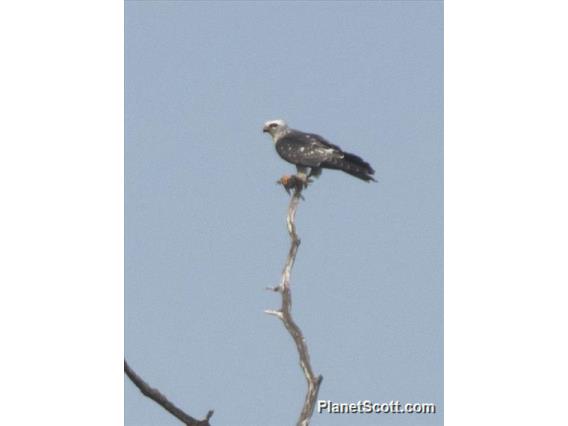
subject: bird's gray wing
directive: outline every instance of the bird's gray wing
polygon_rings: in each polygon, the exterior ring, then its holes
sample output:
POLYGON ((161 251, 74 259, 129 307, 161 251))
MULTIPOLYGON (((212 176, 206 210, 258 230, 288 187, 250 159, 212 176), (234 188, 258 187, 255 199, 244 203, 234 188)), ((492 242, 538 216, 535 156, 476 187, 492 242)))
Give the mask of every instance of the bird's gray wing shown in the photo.
POLYGON ((333 149, 334 150, 339 153, 343 152, 341 148, 337 145, 331 143, 323 137, 319 135, 310 133, 305 133, 305 137, 309 139, 311 141, 320 145, 324 147, 333 149))
POLYGON ((285 160, 296 165, 310 167, 319 167, 321 163, 331 160, 333 158, 341 157, 342 153, 340 148, 331 144, 321 137, 317 135, 297 131, 293 131, 288 134, 277 141, 276 145, 276 149, 279 155, 285 160))

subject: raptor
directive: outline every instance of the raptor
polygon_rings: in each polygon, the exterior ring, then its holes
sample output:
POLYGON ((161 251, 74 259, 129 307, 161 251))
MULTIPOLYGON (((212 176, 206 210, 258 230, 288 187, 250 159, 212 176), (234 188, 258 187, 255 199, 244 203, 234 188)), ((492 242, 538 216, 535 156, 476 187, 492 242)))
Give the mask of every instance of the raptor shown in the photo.
MULTIPOLYGON (((323 169, 331 169, 340 170, 366 182, 375 181, 373 177, 374 171, 372 167, 359 156, 343 151, 340 147, 329 142, 322 137, 316 134, 304 132, 290 128, 283 119, 269 120, 264 124, 263 131, 270 134, 275 145, 276 150, 280 157, 296 166, 298 174, 296 176, 306 187, 310 177, 319 177, 323 169)), ((282 182, 286 187, 286 182, 282 182)))

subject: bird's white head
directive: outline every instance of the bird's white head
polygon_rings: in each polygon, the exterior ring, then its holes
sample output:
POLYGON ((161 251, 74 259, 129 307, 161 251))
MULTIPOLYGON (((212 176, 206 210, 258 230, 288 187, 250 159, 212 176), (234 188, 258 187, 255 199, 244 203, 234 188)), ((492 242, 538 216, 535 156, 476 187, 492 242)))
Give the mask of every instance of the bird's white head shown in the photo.
POLYGON ((273 141, 275 142, 281 137, 288 133, 289 129, 287 124, 284 120, 280 119, 274 119, 276 120, 271 120, 264 123, 263 132, 268 133, 272 136, 273 141))

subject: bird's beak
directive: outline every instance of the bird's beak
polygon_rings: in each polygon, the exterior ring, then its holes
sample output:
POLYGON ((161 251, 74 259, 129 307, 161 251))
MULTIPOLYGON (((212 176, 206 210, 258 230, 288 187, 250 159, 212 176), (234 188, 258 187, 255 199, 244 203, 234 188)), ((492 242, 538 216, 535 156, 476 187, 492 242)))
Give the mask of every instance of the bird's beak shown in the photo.
POLYGON ((265 133, 269 132, 268 127, 269 126, 264 126, 263 129, 264 134, 265 133))

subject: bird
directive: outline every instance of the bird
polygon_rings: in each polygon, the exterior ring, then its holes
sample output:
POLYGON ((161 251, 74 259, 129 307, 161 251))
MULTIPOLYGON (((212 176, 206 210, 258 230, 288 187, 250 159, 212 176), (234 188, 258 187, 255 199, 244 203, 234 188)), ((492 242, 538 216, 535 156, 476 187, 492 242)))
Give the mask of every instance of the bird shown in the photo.
MULTIPOLYGON (((264 122, 263 131, 271 136, 277 152, 282 159, 295 165, 298 173, 296 176, 305 187, 311 182, 310 177, 320 177, 323 168, 340 170, 366 182, 376 181, 372 176, 375 172, 373 168, 359 156, 343 151, 340 147, 329 142, 321 136, 312 133, 308 133, 290 128, 284 119, 277 119, 264 122)), ((281 183, 286 187, 289 178, 286 176, 281 179, 281 183)))

